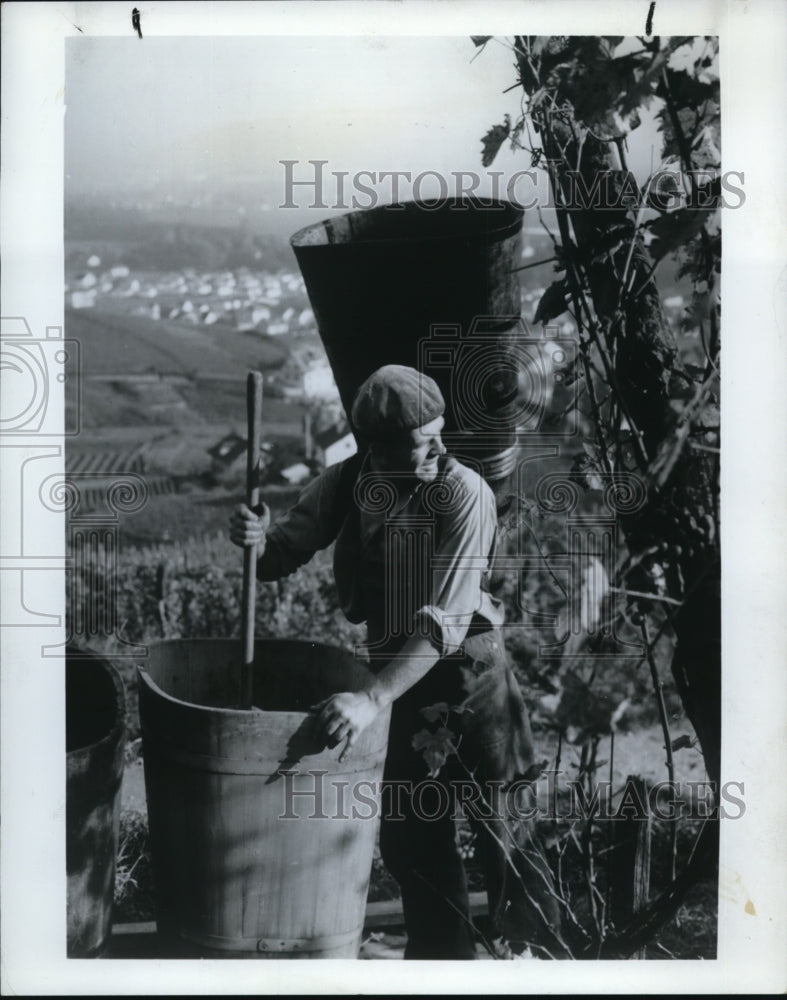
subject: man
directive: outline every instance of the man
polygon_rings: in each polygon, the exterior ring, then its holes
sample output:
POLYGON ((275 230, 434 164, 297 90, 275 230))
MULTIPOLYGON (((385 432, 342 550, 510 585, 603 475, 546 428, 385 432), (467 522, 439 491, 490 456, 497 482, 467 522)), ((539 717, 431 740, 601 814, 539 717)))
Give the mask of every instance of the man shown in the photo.
POLYGON ((502 792, 533 767, 533 747, 526 707, 506 658, 501 633, 502 609, 485 588, 494 553, 497 522, 493 492, 477 473, 447 455, 441 439, 445 403, 435 381, 411 368, 390 364, 373 373, 359 389, 352 410, 352 421, 365 451, 327 470, 305 488, 294 507, 268 530, 269 515, 238 506, 231 517, 231 538, 236 545, 259 545, 258 578, 269 581, 290 573, 335 540, 334 570, 341 607, 350 621, 367 623, 371 676, 363 691, 336 694, 314 707, 317 726, 330 744, 344 743, 342 755, 351 753, 354 742, 384 706, 392 705, 380 837, 381 857, 400 885, 408 939, 406 959, 473 959, 476 953, 464 867, 457 848, 452 809, 443 809, 436 819, 412 793, 448 754, 438 776, 446 790, 459 794, 477 836, 490 901, 490 938, 498 939, 508 955, 531 942, 553 956, 561 951, 558 913, 549 869, 537 845, 532 818, 498 808, 502 792), (422 750, 430 741, 436 754, 428 767, 422 750), (444 733, 430 739, 429 720, 444 733))

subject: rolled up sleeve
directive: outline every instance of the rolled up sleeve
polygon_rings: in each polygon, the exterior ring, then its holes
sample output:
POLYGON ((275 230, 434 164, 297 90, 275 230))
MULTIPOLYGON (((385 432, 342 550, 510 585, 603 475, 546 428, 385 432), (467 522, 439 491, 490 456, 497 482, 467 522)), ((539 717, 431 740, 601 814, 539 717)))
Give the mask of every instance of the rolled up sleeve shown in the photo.
POLYGON ((474 615, 481 614, 492 626, 503 622, 502 606, 484 588, 494 550, 497 526, 496 506, 493 493, 484 480, 473 473, 472 478, 452 478, 445 510, 441 514, 441 526, 437 546, 431 561, 431 601, 418 609, 415 614, 416 632, 427 637, 443 657, 455 652, 461 647, 474 615))

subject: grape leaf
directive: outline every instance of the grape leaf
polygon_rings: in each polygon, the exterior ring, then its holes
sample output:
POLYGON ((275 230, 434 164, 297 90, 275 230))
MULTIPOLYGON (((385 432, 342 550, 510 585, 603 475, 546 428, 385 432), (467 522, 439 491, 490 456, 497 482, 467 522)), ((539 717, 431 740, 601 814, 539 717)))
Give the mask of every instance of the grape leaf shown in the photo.
POLYGON ((448 756, 457 752, 453 739, 454 734, 448 728, 440 727, 434 734, 426 730, 422 730, 414 735, 412 742, 413 749, 422 750, 424 759, 429 770, 429 777, 437 777, 448 756))
POLYGON ((439 702, 432 705, 423 707, 418 711, 430 722, 437 721, 438 718, 447 716, 450 712, 459 715, 470 712, 472 715, 473 709, 467 706, 460 705, 450 706, 445 702, 439 702))
POLYGON ((531 783, 536 783, 548 766, 548 759, 542 759, 541 761, 531 764, 522 775, 517 775, 517 780, 524 782, 531 783))
POLYGON ((707 210, 678 209, 654 219, 647 224, 654 237, 649 249, 654 259, 658 260, 667 254, 676 250, 696 237, 702 228, 708 216, 707 210))
POLYGON ((436 721, 441 716, 446 716, 450 710, 449 705, 445 702, 439 702, 432 705, 421 708, 420 713, 424 716, 427 721, 432 722, 436 721))
POLYGON ((565 279, 561 279, 548 287, 541 298, 537 307, 533 322, 536 323, 541 322, 545 323, 565 312, 567 308, 567 293, 568 287, 565 279))
POLYGON ((603 490, 602 468, 600 460, 593 446, 584 445, 585 453, 575 454, 569 474, 570 479, 586 489, 593 490, 603 490))
POLYGON ((493 126, 485 135, 482 139, 483 150, 482 151, 482 166, 487 167, 493 163, 501 146, 509 136, 511 129, 511 122, 510 115, 506 114, 503 124, 493 126))

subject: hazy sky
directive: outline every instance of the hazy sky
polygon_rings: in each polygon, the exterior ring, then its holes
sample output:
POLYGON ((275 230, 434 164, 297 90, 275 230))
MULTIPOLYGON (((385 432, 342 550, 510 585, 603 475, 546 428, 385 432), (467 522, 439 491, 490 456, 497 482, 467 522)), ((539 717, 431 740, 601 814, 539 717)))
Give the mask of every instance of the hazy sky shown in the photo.
MULTIPOLYGON (((512 51, 493 39, 479 55, 468 37, 268 37, 238 38, 69 38, 66 53, 66 174, 68 194, 113 193, 125 187, 152 186, 164 196, 188 181, 223 188, 238 182, 258 182, 264 197, 282 187, 284 172, 279 159, 328 159, 326 170, 390 170, 481 171, 481 136, 507 113, 517 116, 521 91, 502 92, 516 82, 512 51)), ((654 132, 646 123, 632 153, 633 167, 650 164, 654 132)), ((529 168, 529 156, 502 150, 492 168, 510 171, 529 168)))
POLYGON ((220 184, 242 174, 280 176, 279 159, 329 159, 329 169, 452 169, 455 163, 479 169, 480 135, 513 103, 499 94, 515 77, 507 51, 469 63, 475 51, 469 39, 355 38, 258 38, 174 39, 79 39, 69 44, 66 84, 67 171, 75 189, 88 190, 123 181, 136 184, 158 176, 164 186, 199 176, 220 184))

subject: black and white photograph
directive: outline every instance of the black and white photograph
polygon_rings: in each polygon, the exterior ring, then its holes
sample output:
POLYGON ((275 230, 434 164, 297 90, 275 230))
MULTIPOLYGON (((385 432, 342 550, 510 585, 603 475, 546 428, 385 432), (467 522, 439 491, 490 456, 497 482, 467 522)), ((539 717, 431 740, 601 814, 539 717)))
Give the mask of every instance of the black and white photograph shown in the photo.
POLYGON ((785 811, 777 764, 784 752, 782 502, 784 259, 784 146, 775 117, 786 73, 755 85, 747 72, 758 45, 770 58, 787 35, 783 11, 717 3, 607 6, 559 1, 551 4, 104 4, 6 4, 4 29, 2 401, 3 549, 3 929, 8 993, 535 992, 782 991, 785 873, 776 831, 785 811), (54 54, 35 86, 27 63, 37 38, 54 54))

